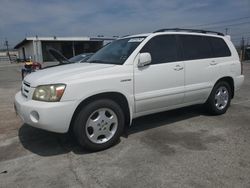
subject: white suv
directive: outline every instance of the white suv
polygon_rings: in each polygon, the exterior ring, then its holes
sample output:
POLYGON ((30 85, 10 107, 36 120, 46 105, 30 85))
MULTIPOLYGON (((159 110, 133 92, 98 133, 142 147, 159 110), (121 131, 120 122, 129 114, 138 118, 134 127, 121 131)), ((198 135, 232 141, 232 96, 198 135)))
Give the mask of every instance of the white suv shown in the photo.
POLYGON ((196 104, 205 104, 211 113, 217 115, 225 113, 228 108, 236 90, 242 85, 244 78, 240 61, 236 50, 229 37, 220 33, 201 30, 171 29, 164 29, 153 33, 128 36, 117 40, 102 48, 85 63, 72 64, 46 69, 28 75, 23 81, 21 91, 15 95, 15 109, 24 122, 35 127, 55 132, 64 133, 72 130, 80 145, 90 150, 96 151, 108 148, 117 142, 125 127, 131 124, 132 119, 149 114, 196 104))

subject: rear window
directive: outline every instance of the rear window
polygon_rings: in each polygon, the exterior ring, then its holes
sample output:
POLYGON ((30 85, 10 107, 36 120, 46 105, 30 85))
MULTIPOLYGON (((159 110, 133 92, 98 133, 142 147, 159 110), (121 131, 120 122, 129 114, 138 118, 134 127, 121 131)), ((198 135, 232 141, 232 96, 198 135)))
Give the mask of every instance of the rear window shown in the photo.
POLYGON ((207 37, 210 42, 213 52, 213 57, 224 57, 231 56, 231 54, 230 50, 224 40, 220 38, 214 37, 207 37))
POLYGON ((188 35, 179 35, 179 40, 181 41, 182 47, 182 59, 185 60, 191 60, 198 59, 211 58, 212 56, 212 51, 209 43, 206 39, 206 38, 202 36, 188 35))

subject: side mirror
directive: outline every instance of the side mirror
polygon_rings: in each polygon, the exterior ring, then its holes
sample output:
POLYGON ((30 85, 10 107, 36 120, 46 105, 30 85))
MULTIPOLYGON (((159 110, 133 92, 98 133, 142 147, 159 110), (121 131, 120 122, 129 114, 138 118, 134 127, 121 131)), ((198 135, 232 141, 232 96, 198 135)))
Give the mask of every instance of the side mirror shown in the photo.
POLYGON ((140 53, 139 56, 139 60, 138 65, 139 69, 141 67, 143 67, 150 64, 152 60, 150 53, 149 53, 145 52, 147 53, 140 53))

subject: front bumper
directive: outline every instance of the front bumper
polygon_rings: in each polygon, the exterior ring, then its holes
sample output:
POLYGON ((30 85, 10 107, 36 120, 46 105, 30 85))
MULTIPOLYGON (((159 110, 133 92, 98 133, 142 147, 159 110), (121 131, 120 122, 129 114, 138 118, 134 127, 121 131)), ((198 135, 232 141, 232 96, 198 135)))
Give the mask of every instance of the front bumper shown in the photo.
POLYGON ((22 92, 18 92, 15 96, 15 104, 14 102, 16 113, 22 118, 23 122, 34 127, 54 132, 62 133, 66 133, 68 131, 72 116, 76 107, 76 103, 75 101, 53 102, 43 102, 31 100, 27 100, 21 93, 22 92))

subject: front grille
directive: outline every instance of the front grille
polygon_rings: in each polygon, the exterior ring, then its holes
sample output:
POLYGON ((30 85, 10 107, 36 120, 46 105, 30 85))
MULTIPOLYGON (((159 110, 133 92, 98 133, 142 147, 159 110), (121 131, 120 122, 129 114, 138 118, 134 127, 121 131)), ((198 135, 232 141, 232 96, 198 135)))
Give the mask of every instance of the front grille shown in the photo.
POLYGON ((25 81, 23 81, 23 84, 28 87, 30 87, 30 83, 29 83, 25 81))
POLYGON ((25 81, 23 81, 21 91, 22 95, 26 98, 28 98, 28 97, 30 90, 30 83, 29 83, 25 81))

